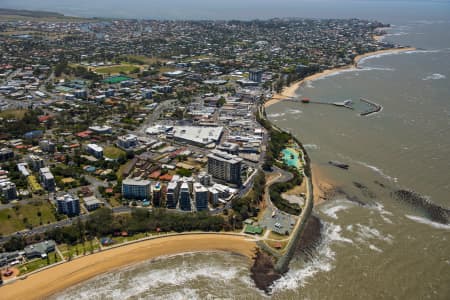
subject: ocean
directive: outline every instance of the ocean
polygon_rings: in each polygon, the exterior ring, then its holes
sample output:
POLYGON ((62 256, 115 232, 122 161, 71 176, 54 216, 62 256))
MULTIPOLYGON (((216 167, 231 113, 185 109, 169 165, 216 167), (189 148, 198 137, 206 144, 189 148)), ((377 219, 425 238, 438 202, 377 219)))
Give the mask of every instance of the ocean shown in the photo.
MULTIPOLYGON (((369 17, 394 24, 384 39, 419 49, 403 53, 369 57, 360 62, 360 69, 340 72, 309 83, 297 91, 298 96, 330 102, 366 98, 383 105, 383 111, 362 118, 356 111, 325 105, 282 102, 267 108, 268 117, 277 125, 291 132, 305 144, 315 168, 338 186, 343 193, 315 207, 315 213, 323 222, 323 239, 310 259, 299 257, 293 260, 286 275, 274 283, 272 295, 266 295, 253 286, 246 259, 232 254, 218 253, 184 254, 141 263, 115 272, 99 276, 56 295, 57 299, 331 299, 450 299, 450 226, 432 220, 426 210, 398 200, 392 194, 399 189, 413 190, 435 204, 449 208, 450 172, 450 11, 448 2, 395 1, 383 7, 384 2, 366 1, 355 1, 355 9, 339 10, 334 17, 369 17), (338 160, 350 165, 348 172, 329 165, 328 160, 338 160)), ((329 18, 330 10, 319 16, 329 18)))

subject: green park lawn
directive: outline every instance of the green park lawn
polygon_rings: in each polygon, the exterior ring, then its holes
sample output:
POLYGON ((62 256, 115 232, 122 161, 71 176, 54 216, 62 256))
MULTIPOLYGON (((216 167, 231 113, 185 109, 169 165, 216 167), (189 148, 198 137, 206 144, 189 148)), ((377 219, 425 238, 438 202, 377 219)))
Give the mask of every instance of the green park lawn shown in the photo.
POLYGON ((96 239, 92 241, 92 247, 90 241, 86 241, 83 245, 83 243, 79 243, 75 245, 71 245, 63 244, 59 245, 58 247, 64 257, 67 259, 71 256, 72 257, 73 257, 86 254, 91 254, 92 250, 97 251, 99 248, 99 244, 96 239))
POLYGON ((123 73, 127 74, 137 68, 139 69, 141 68, 137 65, 129 64, 123 64, 119 65, 115 65, 111 66, 99 67, 94 68, 94 72, 101 74, 118 74, 123 73))
MULTIPOLYGON (((28 273, 29 273, 38 269, 54 263, 57 262, 55 259, 55 252, 52 252, 48 254, 48 259, 46 258, 42 258, 34 259, 20 266, 19 265, 20 274, 22 275, 28 273)), ((61 259, 62 258, 58 257, 58 261, 60 261, 61 259)))
POLYGON ((25 109, 9 109, 0 112, 0 117, 3 118, 13 118, 18 120, 23 118, 25 113, 28 111, 25 109))
POLYGON ((117 159, 126 155, 125 151, 113 146, 105 146, 103 150, 104 156, 105 156, 112 159, 117 159))
POLYGON ((155 57, 151 57, 140 55, 128 55, 125 57, 129 59, 132 64, 134 59, 136 62, 140 62, 140 64, 149 64, 147 65, 153 64, 159 62, 163 63, 167 61, 166 59, 159 58, 155 57))
POLYGON ((25 204, 17 204, 10 208, 0 210, 0 234, 6 235, 14 232, 22 230, 28 227, 27 225, 34 227, 57 221, 53 212, 54 208, 51 204, 45 201, 33 201, 33 203, 25 204))

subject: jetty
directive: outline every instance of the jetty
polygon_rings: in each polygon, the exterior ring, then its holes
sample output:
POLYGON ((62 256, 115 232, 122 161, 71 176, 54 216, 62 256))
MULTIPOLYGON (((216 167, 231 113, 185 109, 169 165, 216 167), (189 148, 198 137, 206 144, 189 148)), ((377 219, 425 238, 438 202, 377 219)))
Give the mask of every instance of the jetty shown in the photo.
POLYGON ((354 109, 352 105, 354 103, 350 99, 343 101, 330 102, 317 100, 312 100, 308 98, 301 98, 303 99, 291 97, 286 97, 288 98, 284 98, 284 101, 287 101, 299 103, 310 104, 308 103, 315 104, 320 104, 329 105, 347 108, 350 109, 354 109))
MULTIPOLYGON (((310 104, 315 104, 330 105, 349 109, 354 110, 353 101, 349 99, 348 100, 331 102, 329 101, 314 100, 307 98, 285 97, 287 98, 283 98, 284 101, 288 101, 297 103, 310 104)), ((359 100, 364 103, 370 107, 368 109, 360 113, 360 116, 365 116, 379 112, 384 108, 381 105, 370 100, 366 98, 360 98, 359 100)))
POLYGON ((366 116, 371 114, 376 113, 382 110, 383 107, 380 105, 365 98, 360 98, 361 101, 367 104, 369 104, 370 108, 364 112, 360 113, 361 116, 366 116))

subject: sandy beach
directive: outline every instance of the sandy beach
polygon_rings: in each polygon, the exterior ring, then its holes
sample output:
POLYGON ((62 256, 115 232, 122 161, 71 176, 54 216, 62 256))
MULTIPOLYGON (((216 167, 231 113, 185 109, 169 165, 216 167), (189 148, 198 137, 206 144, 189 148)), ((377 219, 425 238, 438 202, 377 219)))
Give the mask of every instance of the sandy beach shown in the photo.
POLYGON ((247 237, 234 235, 220 234, 191 234, 172 236, 148 240, 124 246, 115 248, 79 258, 56 266, 31 275, 26 278, 4 286, 0 287, 0 299, 44 299, 69 287, 104 273, 110 272, 119 268, 159 257, 189 252, 224 251, 239 254, 247 257, 250 262, 257 244, 247 237))
POLYGON ((329 199, 334 192, 335 186, 336 188, 336 183, 330 180, 329 178, 325 177, 322 171, 317 165, 311 164, 312 173, 313 189, 314 201, 314 205, 317 205, 329 199))
POLYGON ((365 54, 359 55, 354 58, 353 64, 337 68, 326 70, 322 72, 314 74, 303 79, 299 81, 293 83, 289 86, 284 88, 281 93, 274 95, 269 101, 265 102, 264 107, 266 108, 286 98, 295 97, 297 89, 301 87, 305 83, 309 81, 313 81, 319 79, 328 75, 332 74, 348 69, 354 69, 358 68, 358 63, 364 58, 368 57, 382 54, 387 53, 394 53, 410 51, 416 50, 416 48, 408 47, 410 48, 399 48, 382 50, 371 52, 365 54))

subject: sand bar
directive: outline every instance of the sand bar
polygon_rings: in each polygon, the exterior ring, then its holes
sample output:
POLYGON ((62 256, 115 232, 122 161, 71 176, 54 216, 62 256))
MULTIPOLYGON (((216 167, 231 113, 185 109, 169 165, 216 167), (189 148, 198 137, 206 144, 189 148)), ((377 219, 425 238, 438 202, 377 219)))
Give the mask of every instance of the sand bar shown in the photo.
POLYGON ((162 256, 172 255, 182 253, 190 252, 223 251, 239 254, 248 257, 250 262, 257 244, 248 237, 243 236, 224 234, 191 234, 187 235, 179 235, 147 240, 107 250, 70 261, 28 276, 26 279, 17 281, 0 287, 0 299, 44 299, 67 288, 101 274, 109 272, 119 268, 162 256))
POLYGON ((378 55, 388 53, 397 53, 416 50, 416 48, 408 47, 410 48, 399 48, 382 50, 371 52, 364 54, 356 56, 354 60, 353 64, 337 68, 326 70, 322 72, 314 74, 294 83, 287 87, 283 88, 282 92, 273 96, 272 99, 268 100, 264 105, 265 109, 270 106, 283 100, 283 99, 296 96, 296 92, 305 82, 312 81, 319 79, 328 75, 332 74, 348 69, 358 69, 358 63, 364 58, 378 55))

